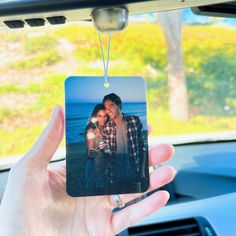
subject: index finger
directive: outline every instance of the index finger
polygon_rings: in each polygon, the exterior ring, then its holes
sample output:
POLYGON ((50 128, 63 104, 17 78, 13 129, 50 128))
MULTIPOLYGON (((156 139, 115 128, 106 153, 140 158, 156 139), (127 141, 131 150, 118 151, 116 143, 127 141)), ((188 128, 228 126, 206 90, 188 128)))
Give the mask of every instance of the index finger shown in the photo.
POLYGON ((114 233, 117 234, 129 227, 144 219, 146 217, 150 215, 162 207, 166 204, 169 198, 169 193, 165 191, 158 191, 149 196, 141 201, 123 209, 123 210, 119 211, 112 216, 112 224, 114 233))

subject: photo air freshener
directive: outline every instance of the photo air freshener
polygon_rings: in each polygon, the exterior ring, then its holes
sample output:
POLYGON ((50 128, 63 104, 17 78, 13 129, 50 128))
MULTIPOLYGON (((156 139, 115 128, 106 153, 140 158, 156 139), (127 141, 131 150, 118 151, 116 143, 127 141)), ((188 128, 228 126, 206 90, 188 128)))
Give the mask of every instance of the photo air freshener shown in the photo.
POLYGON ((65 85, 66 146, 67 190, 68 194, 72 196, 85 196, 108 195, 145 192, 148 188, 149 184, 148 155, 146 93, 145 81, 140 77, 109 77, 110 87, 105 89, 103 77, 75 76, 67 78, 65 85))

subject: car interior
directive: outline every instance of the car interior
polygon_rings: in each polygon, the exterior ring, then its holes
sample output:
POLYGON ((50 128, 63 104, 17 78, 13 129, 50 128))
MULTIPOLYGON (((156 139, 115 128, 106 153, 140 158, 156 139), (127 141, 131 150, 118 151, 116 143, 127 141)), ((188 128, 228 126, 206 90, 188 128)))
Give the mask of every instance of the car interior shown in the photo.
MULTIPOLYGON (((148 217, 134 226, 127 229, 119 234, 120 236, 131 235, 190 236, 231 236, 236 235, 236 226, 235 222, 236 214, 236 207, 235 203, 236 197, 236 134, 234 129, 227 133, 215 133, 209 132, 208 134, 176 135, 156 136, 149 138, 149 146, 153 146, 159 143, 167 142, 173 144, 176 150, 173 159, 163 164, 167 164, 175 167, 178 173, 173 181, 162 189, 168 190, 170 194, 170 199, 168 203, 164 208, 148 217)), ((90 24, 92 20, 92 12, 97 9, 103 9, 122 8, 128 10, 129 17, 133 16, 149 14, 160 12, 172 11, 180 9, 191 9, 192 14, 196 14, 199 17, 209 17, 220 19, 221 17, 233 19, 236 15, 236 2, 223 0, 130 0, 92 0, 88 1, 84 0, 22 0, 20 1, 8 0, 6 1, 0 1, 0 28, 4 34, 7 30, 15 31, 23 30, 30 27, 43 31, 46 26, 56 27, 80 21, 86 24, 90 24)), ((7 181, 9 170, 22 155, 22 153, 6 158, 0 158, 0 198, 2 198, 7 181)), ((65 148, 62 148, 56 152, 51 165, 57 162, 65 159, 65 148)), ((232 108, 231 118, 235 116, 236 108, 232 108)), ((218 70, 215 66, 212 70, 218 70)), ((229 109, 225 106, 225 110, 229 109)))

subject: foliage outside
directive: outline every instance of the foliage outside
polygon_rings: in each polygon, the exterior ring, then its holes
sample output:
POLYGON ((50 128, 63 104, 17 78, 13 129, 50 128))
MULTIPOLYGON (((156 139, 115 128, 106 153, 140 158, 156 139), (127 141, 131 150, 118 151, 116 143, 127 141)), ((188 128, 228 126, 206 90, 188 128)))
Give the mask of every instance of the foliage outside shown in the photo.
MULTIPOLYGON (((184 58, 189 94, 191 119, 186 123, 172 120, 168 111, 168 97, 166 67, 166 45, 160 26, 152 24, 129 25, 126 31, 113 36, 111 46, 111 60, 109 75, 121 75, 128 76, 139 75, 145 77, 147 84, 148 120, 152 127, 152 136, 189 133, 206 132, 235 131, 236 127, 236 45, 236 30, 209 26, 183 26, 183 46, 184 58)), ((2 99, 10 97, 16 102, 11 106, 0 105, 0 143, 1 147, 0 156, 23 153, 27 151, 47 123, 55 103, 64 106, 64 80, 69 74, 63 72, 63 67, 69 67, 68 55, 57 47, 61 39, 65 40, 75 47, 70 56, 77 68, 76 75, 103 75, 101 60, 101 53, 97 33, 93 27, 75 25, 48 31, 47 35, 30 38, 25 34, 10 33, 6 35, 0 34, 0 42, 6 45, 11 44, 18 45, 19 52, 23 55, 21 59, 14 61, 0 68, 0 73, 33 75, 36 70, 41 77, 37 81, 34 77, 26 84, 11 83, 11 75, 8 83, 0 83, 0 95, 2 99), (28 96, 34 98, 24 102, 25 106, 17 104, 17 99, 23 99, 28 96)), ((103 36, 103 43, 107 44, 107 38, 103 36)))

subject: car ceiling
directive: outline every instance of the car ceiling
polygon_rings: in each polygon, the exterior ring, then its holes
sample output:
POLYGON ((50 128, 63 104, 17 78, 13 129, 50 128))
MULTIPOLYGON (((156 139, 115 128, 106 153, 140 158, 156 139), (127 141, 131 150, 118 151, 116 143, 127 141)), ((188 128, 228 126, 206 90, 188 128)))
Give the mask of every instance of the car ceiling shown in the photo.
POLYGON ((105 8, 117 6, 127 8, 130 14, 138 14, 155 12, 172 10, 200 6, 208 5, 226 2, 232 2, 229 0, 154 0, 114 0, 48 0, 2 0, 0 3, 0 26, 5 26, 7 22, 22 22, 26 25, 30 21, 34 23, 35 19, 35 25, 33 23, 31 26, 38 26, 43 25, 48 23, 55 24, 63 23, 72 21, 87 20, 91 20, 91 13, 94 9, 101 8, 105 8), (52 19, 51 23, 48 19, 52 19))

